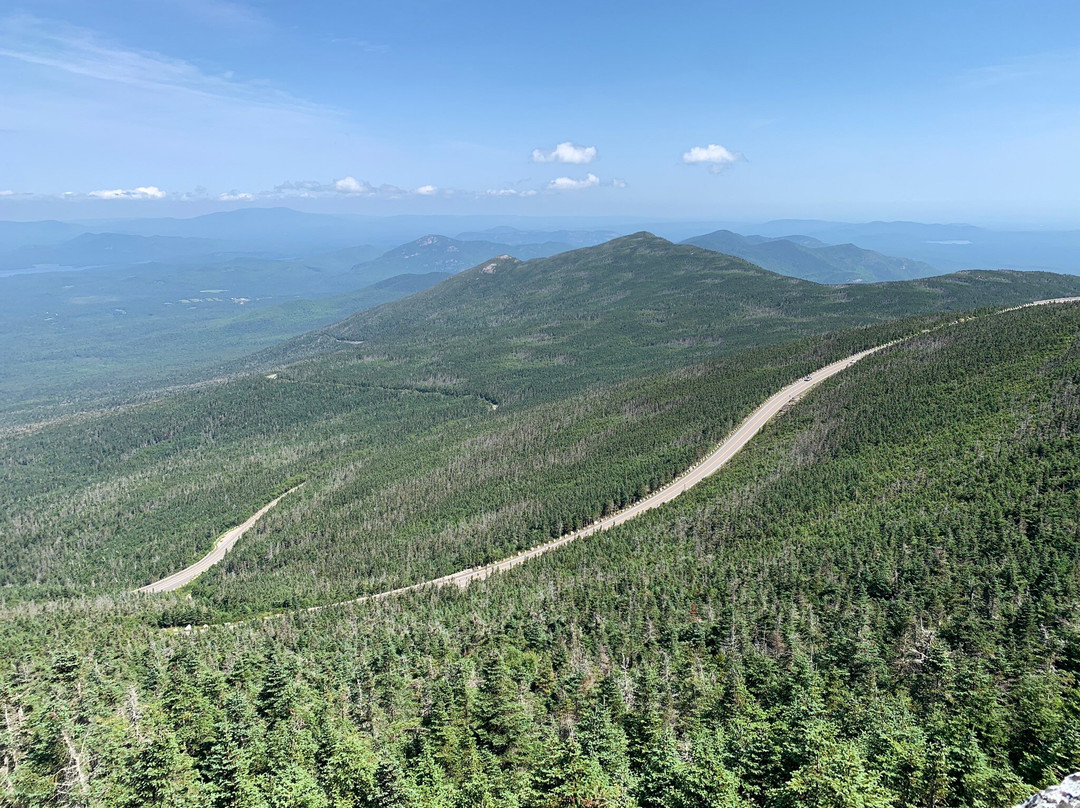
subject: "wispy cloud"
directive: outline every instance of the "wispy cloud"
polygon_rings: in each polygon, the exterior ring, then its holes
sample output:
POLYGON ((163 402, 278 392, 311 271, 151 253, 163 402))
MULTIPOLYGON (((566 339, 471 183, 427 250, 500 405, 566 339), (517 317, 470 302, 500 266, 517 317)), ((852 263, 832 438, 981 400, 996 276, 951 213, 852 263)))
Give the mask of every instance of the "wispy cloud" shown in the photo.
POLYGON ((388 53, 390 49, 387 44, 360 38, 345 36, 330 37, 329 42, 336 45, 344 45, 368 54, 383 54, 388 53))
POLYGON ((559 177, 540 187, 508 187, 477 190, 445 188, 432 184, 421 185, 411 190, 388 183, 378 185, 351 175, 328 181, 318 180, 289 180, 263 190, 242 190, 234 188, 227 191, 213 192, 200 185, 189 191, 166 191, 154 184, 129 188, 112 188, 89 191, 66 191, 59 194, 0 191, 0 197, 16 196, 40 200, 60 200, 71 202, 83 200, 196 201, 214 200, 221 202, 276 202, 292 200, 339 199, 397 200, 413 197, 448 198, 456 195, 475 198, 494 197, 527 199, 543 193, 573 192, 599 187, 626 188, 628 183, 618 178, 604 181, 591 172, 579 179, 567 176, 559 177))
POLYGON ((204 23, 247 33, 269 29, 272 25, 265 16, 249 5, 231 0, 166 0, 169 4, 187 15, 204 23))
POLYGON ((498 189, 489 189, 477 195, 481 196, 510 197, 529 197, 536 196, 538 191, 534 189, 525 189, 502 188, 498 189))
MULTIPOLYGON (((216 200, 223 202, 248 202, 338 198, 399 199, 413 196, 426 197, 453 195, 454 189, 444 189, 432 184, 422 185, 411 191, 392 184, 375 185, 367 181, 350 176, 328 182, 313 180, 287 181, 265 190, 244 191, 235 188, 216 194, 201 186, 189 191, 167 192, 156 186, 151 185, 132 188, 119 188, 84 191, 66 191, 60 194, 6 191, 0 190, 0 197, 18 196, 30 199, 75 201, 86 200, 151 200, 194 201, 216 200)), ((526 196, 534 195, 536 191, 512 191, 514 195, 526 196)), ((485 194, 495 193, 488 190, 485 194)))
POLYGON ((570 177, 560 177, 553 180, 548 184, 547 188, 554 191, 581 190, 596 187, 600 185, 600 178, 596 175, 592 173, 588 173, 584 179, 577 180, 570 177))
POLYGON ((342 178, 328 182, 313 180, 289 181, 280 184, 269 190, 257 192, 258 197, 272 199, 333 197, 337 196, 350 197, 366 197, 397 198, 408 195, 408 191, 398 186, 387 184, 376 186, 366 180, 349 175, 342 178))
POLYGON ((310 103, 260 83, 239 81, 230 76, 207 73, 193 63, 148 50, 124 48, 104 41, 89 31, 66 24, 21 14, 0 19, 0 56, 106 82, 168 94, 179 94, 215 99, 252 106, 283 108, 308 113, 330 114, 331 110, 310 103))
POLYGON ((1074 89, 1080 78, 1080 50, 1066 50, 1023 56, 997 64, 983 66, 963 71, 952 81, 960 90, 978 90, 1000 88, 1012 85, 1022 85, 1036 81, 1040 83, 1062 83, 1074 89))
POLYGON ((372 182, 349 175, 330 182, 310 180, 284 182, 269 190, 253 193, 254 197, 265 199, 314 198, 355 197, 377 199, 398 199, 411 196, 433 196, 440 193, 441 189, 433 184, 425 184, 411 191, 396 185, 384 183, 376 186, 372 182))
POLYGON ((531 156, 532 161, 538 163, 556 162, 574 164, 589 164, 597 157, 598 152, 596 146, 583 146, 577 145, 570 141, 558 143, 555 148, 550 150, 534 149, 531 156))
POLYGON ((377 154, 379 147, 369 137, 353 128, 348 112, 306 101, 256 78, 247 80, 148 49, 142 39, 133 47, 66 23, 24 15, 0 16, 0 84, 3 88, 4 125, 17 133, 4 137, 5 150, 19 153, 33 168, 38 193, 54 194, 67 188, 124 189, 144 184, 142 176, 152 176, 160 188, 188 187, 201 183, 253 193, 252 187, 269 187, 275 165, 295 166, 304 174, 324 174, 340 159, 377 154), (78 121, 93 121, 93 126, 73 125, 78 121), (109 175, 131 178, 119 182, 109 175))
POLYGON ((166 193, 156 186, 143 186, 131 189, 115 189, 90 191, 87 196, 91 198, 109 200, 117 199, 132 200, 156 200, 166 198, 166 193))

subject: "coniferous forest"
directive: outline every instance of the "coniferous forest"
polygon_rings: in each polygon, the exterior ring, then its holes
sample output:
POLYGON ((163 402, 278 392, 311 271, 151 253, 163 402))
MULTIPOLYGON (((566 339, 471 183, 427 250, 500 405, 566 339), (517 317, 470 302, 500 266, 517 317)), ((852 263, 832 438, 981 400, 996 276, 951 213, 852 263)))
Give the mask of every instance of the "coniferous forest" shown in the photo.
POLYGON ((1009 806, 1080 766, 1080 305, 1060 304, 996 312, 1005 305, 1073 291, 1061 276, 981 277, 832 289, 777 276, 679 247, 677 276, 655 279, 658 244, 638 241, 604 248, 588 276, 578 255, 469 275, 288 344, 220 383, 118 408, 6 427, 3 440, 0 636, 0 793, 11 806, 615 806, 655 808, 722 806, 1009 806), (777 418, 720 472, 658 510, 476 584, 333 605, 509 556, 616 510, 664 484, 704 455, 770 393, 837 358, 903 338, 818 386, 777 418), (302 480, 219 564, 179 592, 148 597, 129 592, 203 555, 219 534, 302 480), (798 291, 768 310, 769 283, 798 291), (554 309, 558 285, 587 284, 554 309))
POLYGON ((13 0, 0 7, 0 808, 1080 808, 1080 2, 580 2, 268 0, 13 0))

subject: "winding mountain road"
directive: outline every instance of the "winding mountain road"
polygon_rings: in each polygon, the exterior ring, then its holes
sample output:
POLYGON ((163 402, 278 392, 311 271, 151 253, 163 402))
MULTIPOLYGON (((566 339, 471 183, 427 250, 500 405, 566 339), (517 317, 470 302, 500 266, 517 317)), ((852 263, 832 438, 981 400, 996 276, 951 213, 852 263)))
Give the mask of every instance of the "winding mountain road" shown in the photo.
MULTIPOLYGON (((529 549, 509 558, 480 567, 466 569, 444 576, 384 592, 344 601, 307 608, 300 611, 312 613, 339 606, 383 599, 416 590, 454 585, 465 589, 471 582, 485 579, 496 573, 505 571, 571 542, 620 525, 670 501, 717 471, 750 442, 766 423, 810 390, 865 357, 912 337, 904 337, 857 353, 826 366, 780 390, 753 411, 728 438, 704 459, 667 485, 621 511, 547 543, 529 549)), ((994 312, 998 314, 1034 306, 1080 302, 1080 296, 1042 300, 994 312)), ((923 333, 957 324, 972 318, 964 318, 930 329, 925 329, 923 333)), ((262 618, 269 619, 280 616, 275 614, 262 618)))
MULTIPOLYGON (((774 417, 788 405, 802 397, 807 391, 865 357, 894 343, 887 343, 839 360, 784 388, 765 401, 713 452, 667 485, 620 511, 575 531, 506 559, 482 567, 466 569, 438 578, 345 602, 350 603, 381 599, 417 589, 454 585, 464 588, 474 581, 482 580, 496 573, 505 571, 573 541, 619 525, 631 520, 674 499, 717 471, 733 457, 774 417)), ((307 608, 302 611, 313 612, 343 604, 337 603, 307 608)))
MULTIPOLYGON (((411 591, 454 585, 465 589, 471 582, 485 579, 496 573, 505 571, 571 542, 617 526, 633 519, 670 501, 716 472, 750 442, 766 423, 810 390, 863 358, 911 338, 905 337, 857 353, 826 366, 780 390, 760 405, 710 454, 670 483, 639 501, 618 512, 575 531, 506 559, 480 567, 462 570, 437 578, 379 593, 299 610, 305 613, 315 613, 326 609, 357 603, 380 600, 411 591)), ((210 555, 183 571, 136 591, 159 592, 169 591, 183 585, 217 562, 240 536, 282 498, 278 497, 246 522, 223 536, 210 555), (222 546, 231 535, 227 548, 222 546)), ((999 314, 1033 306, 1080 302, 1080 296, 1042 300, 993 312, 999 314)), ((969 316, 922 332, 926 333, 973 319, 969 316)), ((262 615, 263 620, 277 618, 283 614, 262 615)), ((225 623, 218 625, 232 626, 240 623, 225 623)))

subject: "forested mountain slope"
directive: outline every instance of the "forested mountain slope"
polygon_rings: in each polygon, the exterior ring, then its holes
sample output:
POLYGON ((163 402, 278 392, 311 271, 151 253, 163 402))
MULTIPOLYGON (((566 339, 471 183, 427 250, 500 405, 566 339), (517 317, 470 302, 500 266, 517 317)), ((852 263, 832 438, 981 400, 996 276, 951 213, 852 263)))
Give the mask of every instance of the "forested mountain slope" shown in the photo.
POLYGON ((425 385, 482 395, 503 403, 536 396, 548 396, 750 348, 787 341, 796 335, 816 334, 918 314, 1016 303, 1080 293, 1080 278, 1046 273, 968 272, 907 282, 829 287, 776 274, 736 258, 638 233, 600 245, 527 262, 510 259, 490 260, 406 300, 359 313, 325 329, 292 340, 262 355, 261 360, 282 362, 344 350, 344 354, 316 363, 311 371, 391 385, 425 385))
POLYGON ((892 316, 993 302, 1008 303, 1080 291, 1080 279, 1019 273, 963 275, 913 284, 837 289, 784 278, 739 261, 642 235, 545 261, 480 266, 399 304, 357 316, 311 339, 316 348, 332 343, 330 355, 118 412, 100 413, 0 438, 0 584, 8 601, 122 593, 185 567, 208 551, 219 534, 243 521, 300 477, 309 481, 302 494, 285 500, 217 567, 193 585, 191 602, 166 620, 210 619, 335 601, 420 581, 511 555, 654 489, 700 457, 759 402, 787 382, 825 363, 918 328, 914 323, 889 323, 832 337, 808 337, 838 326, 871 324, 892 316))
POLYGON ((193 634, 163 633, 129 614, 130 606, 88 603, 46 610, 7 606, 0 641, 0 695, 7 720, 0 733, 7 789, 22 804, 398 805, 627 806, 1009 806, 1080 766, 1080 485, 1080 305, 1058 305, 982 317, 908 340, 856 365, 818 388, 772 425, 719 475, 662 509, 461 592, 446 590, 193 634))

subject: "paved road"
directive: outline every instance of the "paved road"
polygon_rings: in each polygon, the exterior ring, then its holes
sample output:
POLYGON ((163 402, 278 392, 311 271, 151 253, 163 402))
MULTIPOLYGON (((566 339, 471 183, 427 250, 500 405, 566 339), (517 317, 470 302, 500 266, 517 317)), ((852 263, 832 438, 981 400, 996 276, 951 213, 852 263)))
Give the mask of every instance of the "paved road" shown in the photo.
POLYGON ((135 590, 142 593, 157 593, 173 591, 189 583, 212 566, 221 561, 238 540, 266 513, 278 504, 281 499, 301 487, 301 485, 289 490, 266 505, 242 524, 229 530, 219 538, 212 550, 200 560, 186 568, 165 578, 135 590))

